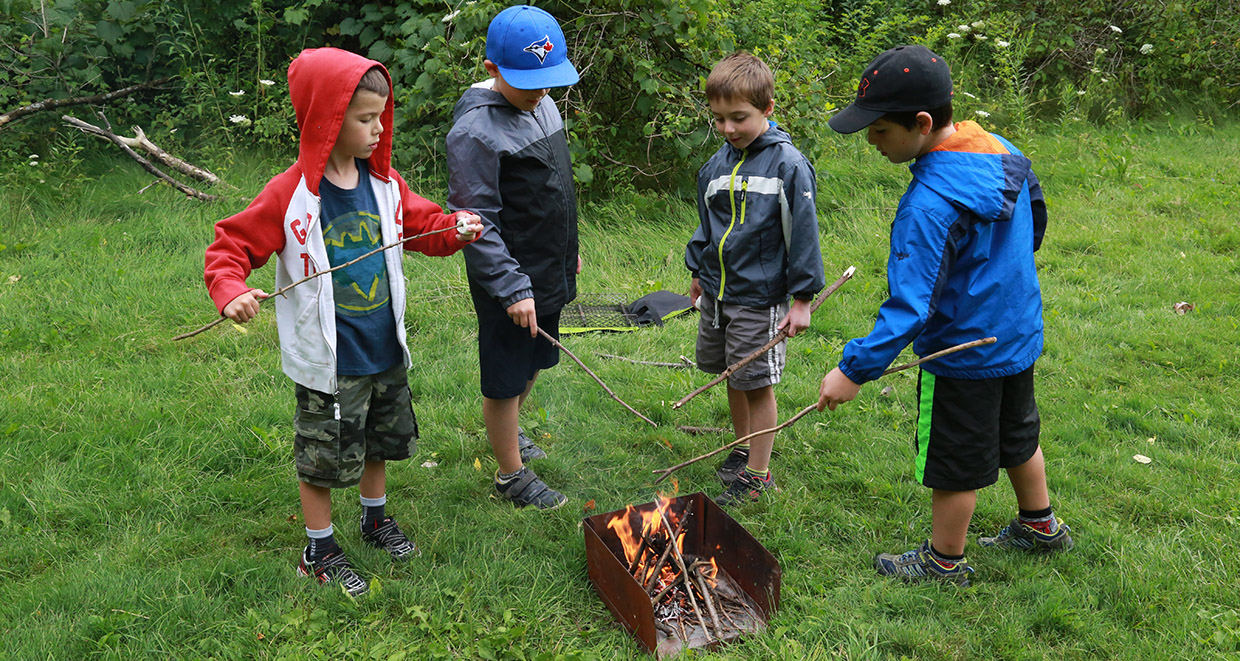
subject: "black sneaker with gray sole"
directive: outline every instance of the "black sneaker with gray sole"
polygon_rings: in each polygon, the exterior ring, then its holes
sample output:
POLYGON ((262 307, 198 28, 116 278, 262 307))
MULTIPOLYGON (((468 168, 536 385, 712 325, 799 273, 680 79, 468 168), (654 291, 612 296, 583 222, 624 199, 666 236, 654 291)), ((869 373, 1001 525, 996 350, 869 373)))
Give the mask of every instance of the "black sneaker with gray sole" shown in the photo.
POLYGON ((515 477, 508 481, 502 483, 498 481, 498 472, 495 488, 501 497, 513 503, 516 507, 521 508, 532 505, 538 509, 546 511, 553 510, 561 506, 567 502, 567 498, 561 493, 550 488, 529 467, 522 467, 515 477))
POLYGON ((717 469, 717 475, 725 487, 730 486, 737 478, 738 474, 744 470, 747 466, 749 455, 748 450, 738 448, 734 448, 722 464, 717 469))
POLYGON ((335 584, 340 586, 346 594, 352 597, 357 597, 367 592, 369 588, 368 583, 355 572, 343 552, 330 553, 323 557, 312 561, 307 557, 308 547, 303 552, 301 560, 297 570, 299 575, 313 577, 320 585, 335 584))
POLYGON ((377 548, 387 551, 393 560, 403 562, 420 555, 420 550, 400 529, 392 517, 385 517, 384 519, 375 521, 369 526, 362 525, 361 536, 364 542, 377 548))
POLYGON ((546 452, 538 446, 519 427, 517 436, 518 438, 518 448, 522 462, 526 462, 547 457, 546 452))

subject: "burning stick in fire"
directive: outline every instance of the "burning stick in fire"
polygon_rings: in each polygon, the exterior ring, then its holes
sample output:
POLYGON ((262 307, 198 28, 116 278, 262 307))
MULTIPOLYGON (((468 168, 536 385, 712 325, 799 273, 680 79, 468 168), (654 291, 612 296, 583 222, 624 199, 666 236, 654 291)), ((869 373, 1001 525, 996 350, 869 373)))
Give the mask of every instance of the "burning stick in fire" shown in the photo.
MULTIPOLYGON (((690 586, 691 579, 682 554, 677 546, 675 537, 673 537, 670 543, 673 556, 679 568, 686 586, 686 593, 693 611, 706 636, 708 642, 711 642, 713 637, 703 618, 699 607, 690 586)), ((661 508, 658 511, 665 529, 671 530, 671 526, 661 508)), ((685 518, 681 523, 684 523, 685 518)))
MULTIPOLYGON (((657 485, 669 477, 677 470, 720 453, 751 439, 765 434, 778 432, 790 426, 809 413, 816 409, 817 403, 805 407, 785 422, 775 427, 754 432, 707 453, 668 468, 655 470, 651 472, 662 475, 653 483, 657 485)), ((963 350, 983 345, 992 344, 997 340, 994 336, 957 345, 929 355, 914 361, 884 371, 880 378, 889 374, 905 370, 950 354, 963 350)))

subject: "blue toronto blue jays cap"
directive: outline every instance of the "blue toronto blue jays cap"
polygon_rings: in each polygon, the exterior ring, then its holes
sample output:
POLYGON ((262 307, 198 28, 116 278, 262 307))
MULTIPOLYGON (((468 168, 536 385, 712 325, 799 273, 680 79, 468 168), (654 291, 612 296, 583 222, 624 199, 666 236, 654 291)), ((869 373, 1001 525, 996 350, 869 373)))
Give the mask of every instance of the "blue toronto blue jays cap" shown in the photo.
POLYGON ((829 127, 840 133, 852 133, 867 127, 890 112, 913 112, 928 111, 945 105, 952 100, 953 92, 949 67, 940 56, 921 45, 903 45, 885 51, 868 64, 860 78, 855 101, 828 121, 829 127))
POLYGON ((486 57, 496 64, 505 82, 514 88, 526 90, 561 87, 576 84, 580 78, 576 69, 568 60, 564 35, 557 21, 544 10, 528 6, 513 6, 499 13, 489 24, 486 45, 486 57))

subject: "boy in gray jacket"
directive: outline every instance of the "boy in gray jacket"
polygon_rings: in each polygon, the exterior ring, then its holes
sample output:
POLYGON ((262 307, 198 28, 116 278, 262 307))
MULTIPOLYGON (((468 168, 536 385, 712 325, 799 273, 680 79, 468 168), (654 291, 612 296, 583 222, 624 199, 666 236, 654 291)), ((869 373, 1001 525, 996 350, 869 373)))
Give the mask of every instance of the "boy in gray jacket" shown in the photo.
MULTIPOLYGON (((819 245, 815 203, 815 171, 782 130, 767 119, 773 111, 773 75, 763 61, 746 53, 736 53, 720 61, 707 77, 706 92, 716 128, 727 140, 698 173, 698 205, 700 224, 686 248, 685 262, 692 275, 690 295, 701 311, 696 353, 699 370, 716 374, 760 348, 782 328, 792 337, 810 325, 810 302, 825 283, 819 245)), ((786 344, 781 343, 728 378, 728 405, 737 438, 776 425, 777 411, 773 385, 781 380, 786 344)), ((775 434, 766 434, 735 448, 717 471, 726 489, 716 500, 723 507, 759 499, 763 492, 776 488, 768 467, 775 434)))
POLYGON ((481 216, 486 230, 465 253, 470 290, 479 323, 479 355, 484 422, 498 468, 495 479, 496 492, 516 506, 552 510, 567 502, 565 496, 549 487, 523 462, 546 456, 519 428, 519 409, 532 388, 539 371, 559 363, 558 349, 537 334, 540 328, 558 339, 559 310, 576 296, 576 274, 580 272, 576 202, 569 151, 561 118, 548 89, 576 84, 580 76, 567 58, 564 35, 554 18, 539 8, 515 5, 497 15, 489 25, 484 66, 492 78, 468 88, 454 108, 454 124, 447 137, 450 209, 470 210, 481 216))

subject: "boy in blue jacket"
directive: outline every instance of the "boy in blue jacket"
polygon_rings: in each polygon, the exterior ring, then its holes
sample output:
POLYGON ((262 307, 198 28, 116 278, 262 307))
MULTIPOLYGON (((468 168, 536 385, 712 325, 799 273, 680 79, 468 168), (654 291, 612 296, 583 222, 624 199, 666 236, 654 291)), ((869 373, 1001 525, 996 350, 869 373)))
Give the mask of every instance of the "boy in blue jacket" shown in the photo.
MULTIPOLYGON (((819 244, 815 202, 816 188, 814 168, 792 144, 788 134, 767 119, 773 111, 773 75, 764 62, 748 53, 738 52, 723 59, 711 70, 706 83, 706 94, 716 127, 726 141, 699 171, 697 200, 700 222, 686 249, 685 262, 692 275, 690 295, 701 311, 696 351, 699 370, 716 374, 762 347, 784 327, 791 338, 810 325, 810 302, 825 283, 819 244)), ((777 410, 773 386, 780 381, 785 357, 784 341, 729 377, 726 393, 736 438, 776 426, 777 410)), ((754 438, 749 446, 737 446, 716 472, 726 488, 716 500, 723 507, 760 499, 763 492, 776 488, 769 469, 774 433, 754 438)))
POLYGON ((465 254, 469 286, 478 321, 480 375, 484 423, 498 467, 494 482, 497 494, 518 507, 533 506, 541 511, 558 508, 568 500, 563 494, 549 487, 524 463, 547 456, 519 427, 519 411, 540 371, 558 364, 558 348, 538 335, 539 328, 558 338, 559 310, 576 296, 576 276, 580 269, 575 191, 565 128, 548 89, 576 84, 579 74, 567 58, 565 39, 557 21, 545 11, 531 6, 513 6, 499 13, 489 24, 484 65, 491 78, 467 89, 454 107, 454 123, 446 139, 449 174, 449 207, 454 210, 470 210, 482 217, 486 230, 465 254))
POLYGON ((997 336, 997 343, 949 355, 925 365, 919 374, 915 464, 918 481, 932 489, 932 534, 920 547, 901 554, 878 554, 873 563, 879 574, 914 579, 946 579, 966 586, 973 571, 964 557, 968 525, 976 505, 976 490, 997 482, 999 469, 1005 468, 1017 499, 1019 514, 994 537, 980 537, 979 545, 1037 552, 1067 551, 1074 545, 1068 530, 1052 513, 1039 441, 1040 420, 1034 395, 1033 366, 1043 347, 1042 303, 1033 254, 1041 244, 1047 221, 1045 202, 1029 160, 1007 141, 968 121, 952 124, 952 81, 944 59, 922 46, 898 46, 879 55, 862 73, 855 102, 828 121, 835 131, 849 134, 868 127, 868 141, 893 163, 911 162, 912 181, 901 199, 892 226, 888 271, 889 299, 881 305, 873 331, 846 344, 839 364, 822 380, 818 410, 852 400, 863 383, 876 379, 911 341, 916 354, 925 355, 981 337, 997 336))

